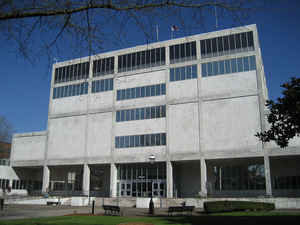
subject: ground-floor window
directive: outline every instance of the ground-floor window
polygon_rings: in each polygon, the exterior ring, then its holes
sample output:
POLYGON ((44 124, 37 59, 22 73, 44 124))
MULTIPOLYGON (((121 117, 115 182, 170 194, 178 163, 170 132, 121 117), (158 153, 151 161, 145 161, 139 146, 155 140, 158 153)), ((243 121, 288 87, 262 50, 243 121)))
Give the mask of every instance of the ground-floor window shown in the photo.
POLYGON ((260 164, 256 164, 254 165, 246 165, 224 166, 214 166, 214 174, 215 178, 213 184, 213 188, 220 191, 225 190, 261 190, 265 189, 265 184, 264 165, 260 164))
POLYGON ((121 164, 117 165, 117 180, 118 178, 117 187, 117 192, 118 196, 139 197, 151 197, 149 196, 158 197, 166 197, 166 171, 165 167, 166 167, 165 163, 145 164, 140 164, 121 164))
POLYGON ((273 188, 276 189, 300 189, 300 176, 274 176, 273 179, 273 188))

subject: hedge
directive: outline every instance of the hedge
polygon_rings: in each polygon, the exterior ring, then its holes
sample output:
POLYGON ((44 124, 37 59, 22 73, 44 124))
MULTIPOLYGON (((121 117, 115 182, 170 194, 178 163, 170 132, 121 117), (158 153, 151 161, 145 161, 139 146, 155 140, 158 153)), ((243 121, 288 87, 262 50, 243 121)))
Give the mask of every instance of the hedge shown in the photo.
POLYGON ((210 201, 208 202, 204 202, 204 209, 206 213, 224 212, 241 211, 258 211, 260 210, 267 211, 276 209, 274 203, 257 202, 243 201, 210 201))

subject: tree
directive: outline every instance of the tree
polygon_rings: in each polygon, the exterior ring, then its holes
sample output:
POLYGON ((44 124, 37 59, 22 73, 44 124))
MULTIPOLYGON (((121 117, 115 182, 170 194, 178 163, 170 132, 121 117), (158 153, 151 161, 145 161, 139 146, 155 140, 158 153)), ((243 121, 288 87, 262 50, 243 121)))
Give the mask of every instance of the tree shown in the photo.
POLYGON ((0 142, 7 142, 7 143, 11 141, 13 130, 12 126, 7 120, 5 117, 0 115, 0 142))
POLYGON ((276 102, 269 100, 266 105, 270 109, 270 113, 268 115, 268 123, 270 124, 270 128, 266 131, 255 134, 261 141, 266 142, 274 141, 282 148, 287 147, 289 143, 289 140, 297 136, 300 136, 300 78, 291 78, 290 81, 281 85, 284 89, 282 93, 282 97, 279 97, 276 102))
POLYGON ((196 26, 198 31, 200 26, 203 26, 204 18, 210 16, 214 16, 215 11, 218 10, 218 16, 225 18, 226 16, 237 21, 241 21, 248 15, 251 10, 261 7, 262 1, 258 0, 59 0, 28 0, 24 1, 12 0, 2 0, 0 4, 0 32, 4 42, 12 43, 25 58, 30 59, 45 53, 49 56, 56 55, 68 48, 77 49, 80 45, 80 51, 84 50, 84 54, 91 54, 104 48, 107 42, 121 43, 126 33, 127 24, 135 24, 146 37, 147 40, 155 40, 155 32, 153 32, 155 24, 164 22, 171 26, 175 23, 179 23, 184 27, 196 26))

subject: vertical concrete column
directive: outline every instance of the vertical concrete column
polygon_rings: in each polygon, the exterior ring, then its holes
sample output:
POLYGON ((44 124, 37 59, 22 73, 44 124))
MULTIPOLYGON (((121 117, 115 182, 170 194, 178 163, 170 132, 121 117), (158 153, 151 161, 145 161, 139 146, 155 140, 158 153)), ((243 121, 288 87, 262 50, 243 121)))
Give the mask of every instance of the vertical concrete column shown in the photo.
POLYGON ((172 163, 171 161, 167 161, 166 163, 167 179, 167 198, 173 198, 173 168, 172 163))
POLYGON ((83 190, 83 194, 87 196, 89 195, 90 187, 90 169, 88 165, 89 164, 84 164, 83 167, 83 179, 82 183, 83 181, 82 185, 83 189, 81 190, 83 190))
POLYGON ((201 158, 200 161, 201 178, 201 191, 200 195, 203 197, 207 197, 207 170, 206 163, 204 158, 201 158))
POLYGON ((264 165, 265 175, 266 191, 266 195, 268 196, 272 196, 272 185, 271 180, 270 163, 269 156, 265 155, 264 158, 264 165))
POLYGON ((43 193, 47 192, 49 188, 50 175, 50 171, 48 167, 49 166, 44 166, 43 169, 43 178, 42 189, 42 193, 43 193))
POLYGON ((115 164, 113 163, 111 163, 110 166, 110 197, 117 197, 117 169, 115 164))

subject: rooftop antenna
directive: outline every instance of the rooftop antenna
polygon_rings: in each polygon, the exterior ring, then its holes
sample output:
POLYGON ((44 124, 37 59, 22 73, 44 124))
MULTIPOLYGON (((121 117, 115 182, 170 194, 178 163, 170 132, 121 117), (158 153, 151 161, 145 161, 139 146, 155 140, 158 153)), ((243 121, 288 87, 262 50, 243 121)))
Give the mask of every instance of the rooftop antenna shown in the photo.
POLYGON ((215 13, 215 17, 216 21, 215 28, 218 29, 218 20, 217 9, 217 5, 216 7, 217 3, 216 0, 215 1, 214 7, 215 13))

